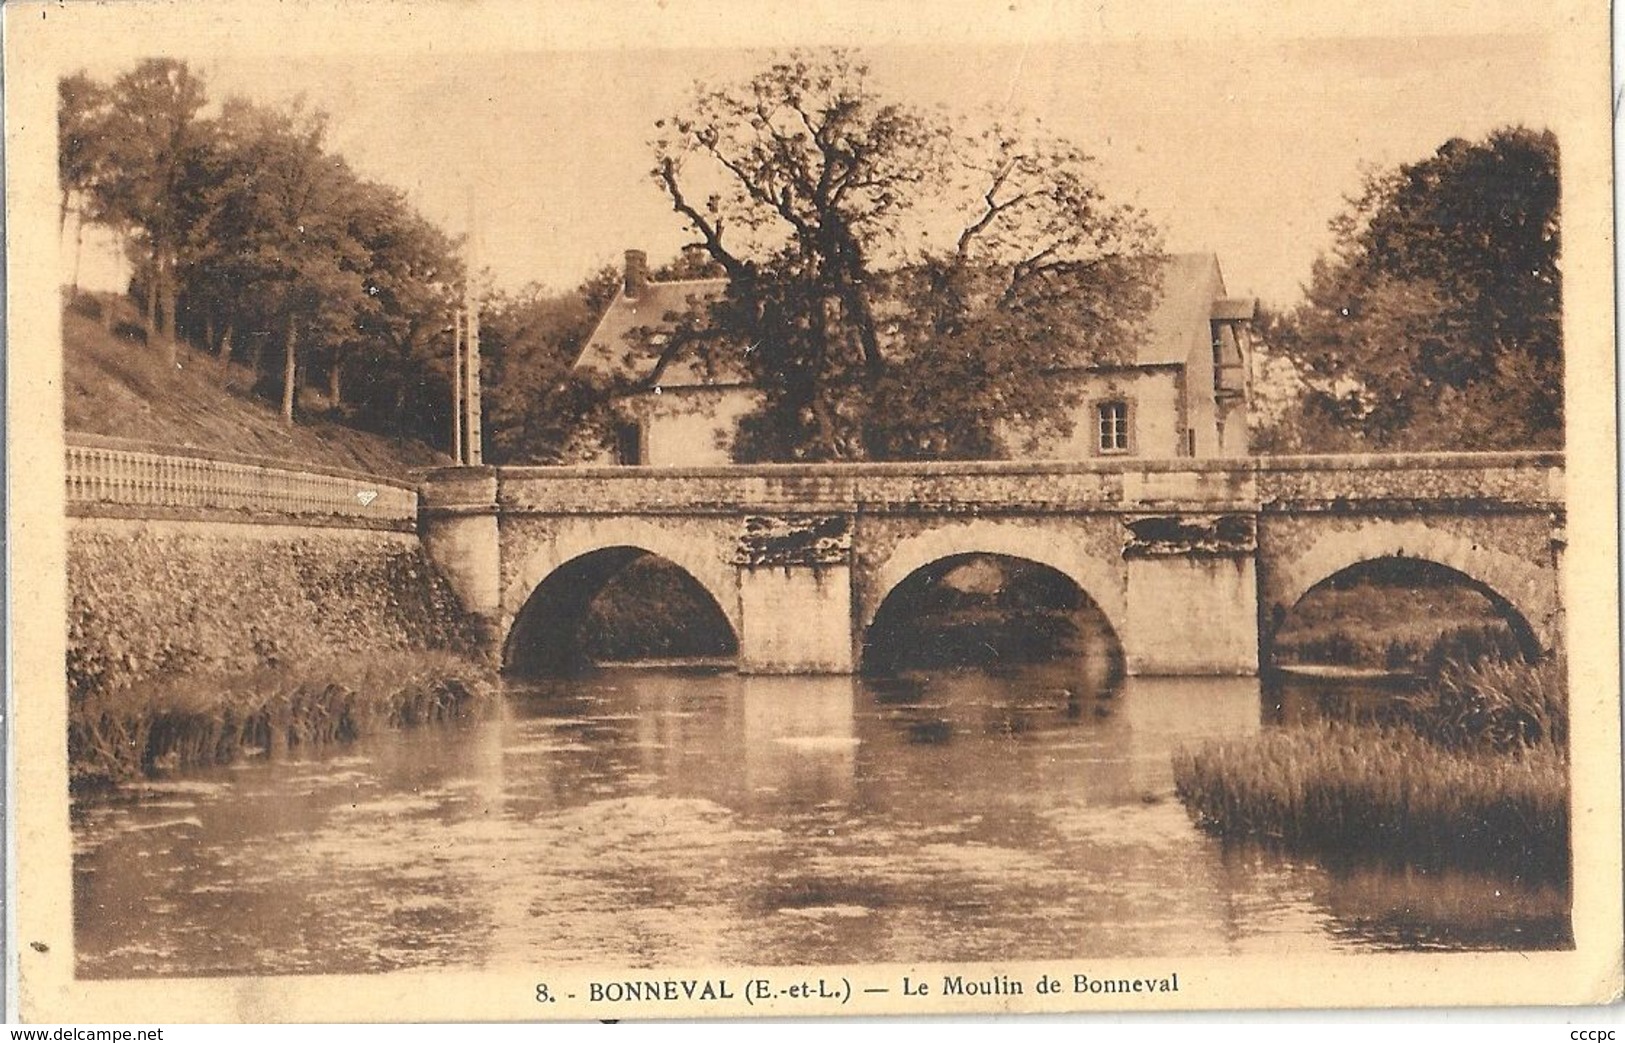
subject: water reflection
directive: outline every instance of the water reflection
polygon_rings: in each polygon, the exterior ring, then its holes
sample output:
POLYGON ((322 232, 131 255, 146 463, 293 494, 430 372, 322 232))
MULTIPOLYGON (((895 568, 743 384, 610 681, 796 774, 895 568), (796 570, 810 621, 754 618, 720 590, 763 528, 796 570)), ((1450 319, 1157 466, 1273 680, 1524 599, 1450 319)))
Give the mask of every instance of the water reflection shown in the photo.
POLYGON ((1569 887, 1547 881, 1527 883, 1481 872, 1456 870, 1442 872, 1406 867, 1363 864, 1331 867, 1316 895, 1332 915, 1332 928, 1341 935, 1381 950, 1464 950, 1572 948, 1569 887))
POLYGON ((501 712, 471 725, 383 735, 313 759, 252 762, 80 803, 75 810, 78 967, 85 976, 364 971, 433 966, 505 967, 588 962, 619 965, 886 962, 1565 944, 1567 897, 1484 876, 1383 877, 1221 844, 1195 830, 1173 793, 1169 754, 1177 744, 1255 733, 1272 712, 1251 679, 1131 679, 1115 689, 1079 667, 1056 663, 1001 675, 935 672, 875 682, 844 677, 782 678, 629 669, 514 687, 501 712))

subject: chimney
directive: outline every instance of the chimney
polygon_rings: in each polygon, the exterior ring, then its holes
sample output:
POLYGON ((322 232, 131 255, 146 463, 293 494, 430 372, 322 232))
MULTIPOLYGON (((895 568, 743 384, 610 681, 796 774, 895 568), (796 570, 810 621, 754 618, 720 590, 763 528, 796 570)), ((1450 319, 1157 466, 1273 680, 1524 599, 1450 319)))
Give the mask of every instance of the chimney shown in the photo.
POLYGON ((630 249, 625 251, 624 278, 624 294, 629 298, 636 298, 642 295, 649 282, 649 275, 646 252, 640 250, 630 249))

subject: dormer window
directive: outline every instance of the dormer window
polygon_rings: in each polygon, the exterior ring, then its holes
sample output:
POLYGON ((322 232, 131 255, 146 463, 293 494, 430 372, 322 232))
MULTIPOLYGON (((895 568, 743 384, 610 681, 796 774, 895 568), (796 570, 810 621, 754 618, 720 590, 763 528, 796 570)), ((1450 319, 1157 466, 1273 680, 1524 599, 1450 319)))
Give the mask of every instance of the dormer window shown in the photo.
POLYGON ((1131 448, 1130 404, 1123 400, 1109 400, 1096 404, 1098 449, 1101 454, 1126 454, 1131 448))

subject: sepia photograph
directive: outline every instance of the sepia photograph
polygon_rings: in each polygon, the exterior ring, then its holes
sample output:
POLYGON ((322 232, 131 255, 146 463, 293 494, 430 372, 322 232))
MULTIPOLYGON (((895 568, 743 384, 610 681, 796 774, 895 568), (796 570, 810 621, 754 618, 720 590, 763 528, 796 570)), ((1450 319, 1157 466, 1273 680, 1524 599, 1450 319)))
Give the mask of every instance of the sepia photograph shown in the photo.
POLYGON ((31 1020, 519 1020, 1606 1003, 1621 994, 1619 646, 1607 11, 1533 11, 1496 0, 1393 20, 1380 5, 1333 5, 1311 20, 1261 6, 888 5, 401 3, 8 5, 6 46, 14 899, 9 903, 22 1017, 31 1020))

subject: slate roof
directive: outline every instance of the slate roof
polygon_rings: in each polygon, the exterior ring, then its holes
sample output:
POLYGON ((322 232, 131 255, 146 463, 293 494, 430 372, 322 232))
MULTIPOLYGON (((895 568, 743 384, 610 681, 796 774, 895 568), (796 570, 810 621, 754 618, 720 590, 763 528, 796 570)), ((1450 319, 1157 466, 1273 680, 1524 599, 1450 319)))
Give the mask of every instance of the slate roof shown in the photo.
MULTIPOLYGON (((1211 253, 1167 254, 1163 266, 1161 294, 1147 322, 1146 333, 1137 347, 1135 365, 1185 364, 1195 351, 1210 351, 1209 318, 1249 318, 1252 302, 1226 298, 1217 258, 1211 253)), ((670 324, 670 316, 718 299, 727 288, 725 278, 650 283, 636 299, 619 294, 612 300, 576 362, 576 366, 608 374, 618 373, 646 380, 655 375, 664 345, 658 333, 636 342, 627 334, 643 326, 655 331, 670 324)), ((668 388, 726 384, 734 381, 707 376, 691 359, 678 359, 669 363, 657 381, 668 388)))
MULTIPOLYGON (((629 375, 641 379, 649 379, 659 362, 663 346, 655 335, 638 342, 627 335, 640 328, 658 329, 670 326, 670 316, 718 300, 726 290, 727 279, 710 279, 647 283, 638 297, 634 298, 619 294, 611 301, 574 365, 600 373, 629 375)), ((690 360, 682 359, 669 366, 661 381, 677 386, 710 383, 690 360)))
POLYGON ((1146 333, 1137 346, 1136 361, 1139 365, 1186 363, 1194 350, 1209 351, 1211 342, 1209 320, 1213 302, 1225 294, 1216 256, 1210 253, 1169 254, 1164 258, 1160 297, 1148 320, 1146 333))

